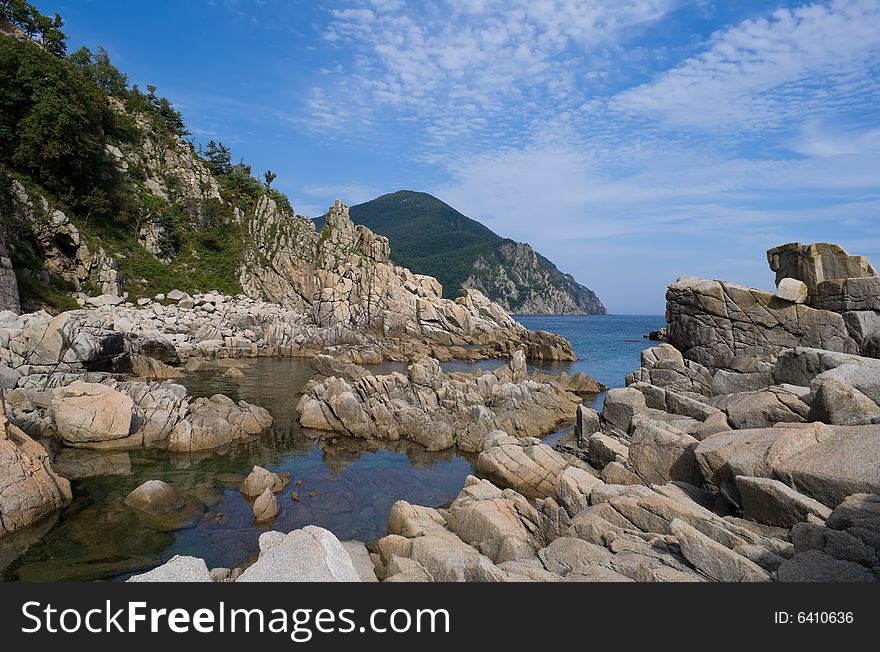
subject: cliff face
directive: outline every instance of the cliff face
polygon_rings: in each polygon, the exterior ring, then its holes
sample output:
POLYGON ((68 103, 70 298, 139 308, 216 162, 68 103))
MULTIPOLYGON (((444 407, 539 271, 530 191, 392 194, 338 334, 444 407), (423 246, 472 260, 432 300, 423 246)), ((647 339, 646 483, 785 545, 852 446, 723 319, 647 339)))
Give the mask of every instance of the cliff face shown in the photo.
POLYGON ((20 310, 19 295, 17 282, 6 247, 5 236, 2 229, 0 229, 0 311, 4 310, 8 310, 18 313, 20 310))
POLYGON ((478 289, 510 312, 518 314, 605 314, 606 310, 594 292, 578 283, 572 276, 559 271, 553 263, 538 253, 529 245, 503 238, 478 222, 465 216, 430 194, 407 191, 399 191, 353 207, 350 212, 354 221, 388 237, 394 252, 394 261, 417 272, 434 276, 443 284, 446 298, 454 298, 464 289, 478 289))
POLYGON ((593 291, 577 283, 573 276, 560 272, 553 263, 538 254, 527 244, 504 241, 493 253, 479 256, 474 263, 472 272, 463 283, 461 287, 477 289, 495 300, 509 312, 525 315, 565 315, 606 314, 606 309, 593 291))
POLYGON ((511 352, 521 346, 532 359, 574 359, 569 344, 555 335, 530 333, 511 318, 500 305, 492 302, 477 290, 471 289, 454 301, 442 297, 442 285, 433 277, 413 273, 408 269, 392 264, 388 239, 352 222, 348 207, 338 201, 329 209, 323 227, 317 231, 313 222, 280 209, 272 200, 261 201, 248 225, 250 238, 241 277, 244 292, 253 299, 270 301, 307 314, 316 326, 343 333, 364 333, 382 338, 417 341, 437 346, 494 346, 500 352, 511 352))

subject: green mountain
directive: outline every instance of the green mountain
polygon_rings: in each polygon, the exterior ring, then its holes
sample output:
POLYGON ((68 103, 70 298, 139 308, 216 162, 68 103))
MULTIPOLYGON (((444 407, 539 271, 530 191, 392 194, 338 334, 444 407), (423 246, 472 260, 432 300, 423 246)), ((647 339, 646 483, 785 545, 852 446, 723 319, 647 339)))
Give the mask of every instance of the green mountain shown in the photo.
POLYGON ((503 238, 482 224, 466 216, 429 194, 404 190, 386 195, 351 208, 350 214, 353 220, 389 238, 394 262, 418 273, 434 276, 442 283, 446 297, 453 298, 464 288, 478 289, 511 312, 521 314, 606 314, 605 308, 592 290, 577 283, 573 276, 561 273, 552 262, 533 250, 531 246, 503 238))

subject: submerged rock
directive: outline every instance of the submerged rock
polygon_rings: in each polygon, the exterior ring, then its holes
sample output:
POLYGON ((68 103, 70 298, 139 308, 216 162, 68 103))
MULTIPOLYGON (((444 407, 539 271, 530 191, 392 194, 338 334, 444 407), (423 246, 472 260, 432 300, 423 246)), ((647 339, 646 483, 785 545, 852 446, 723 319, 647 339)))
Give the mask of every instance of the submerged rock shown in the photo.
POLYGON ((205 507, 202 503, 190 497, 181 494, 166 483, 158 480, 152 480, 142 484, 128 495, 125 500, 125 504, 132 509, 147 526, 157 531, 166 532, 189 528, 196 524, 203 516, 205 507))

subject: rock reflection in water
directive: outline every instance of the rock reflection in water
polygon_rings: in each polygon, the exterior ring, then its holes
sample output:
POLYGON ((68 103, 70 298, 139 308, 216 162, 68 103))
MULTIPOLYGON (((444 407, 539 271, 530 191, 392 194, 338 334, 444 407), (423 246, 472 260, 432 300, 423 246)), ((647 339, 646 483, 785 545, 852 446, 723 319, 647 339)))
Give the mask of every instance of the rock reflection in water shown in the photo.
MULTIPOLYGON (((243 378, 231 379, 224 375, 228 365, 212 365, 188 373, 184 382, 195 397, 224 393, 236 400, 245 400, 269 409, 276 421, 268 435, 218 450, 184 454, 147 450, 105 453, 60 448, 55 463, 72 482, 75 502, 55 523, 43 522, 36 531, 0 540, 0 577, 9 580, 40 581, 118 579, 154 566, 177 554, 204 557, 209 567, 236 567, 257 554, 259 533, 271 529, 289 531, 312 523, 329 529, 341 539, 377 540, 387 532, 387 517, 394 502, 403 498, 416 504, 439 505, 455 497, 472 468, 472 460, 450 450, 433 454, 414 444, 402 442, 377 443, 354 439, 320 436, 300 429, 295 408, 302 388, 312 374, 307 360, 259 359, 245 361, 243 378), (204 506, 203 516, 189 528, 172 532, 156 532, 122 503, 127 495, 143 482, 155 479, 165 481, 191 501, 204 506), (271 524, 255 525, 251 503, 237 488, 254 465, 292 474, 290 485, 277 495, 280 512, 271 524)), ((376 374, 400 369, 400 365, 381 365, 376 374)))

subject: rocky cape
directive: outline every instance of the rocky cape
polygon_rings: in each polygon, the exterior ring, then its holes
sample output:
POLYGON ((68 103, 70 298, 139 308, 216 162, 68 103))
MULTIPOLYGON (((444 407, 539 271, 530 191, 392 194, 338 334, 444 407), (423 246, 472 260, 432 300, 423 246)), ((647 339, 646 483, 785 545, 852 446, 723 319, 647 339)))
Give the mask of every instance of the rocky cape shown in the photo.
POLYGON ((351 208, 354 221, 388 237, 394 249, 394 258, 408 268, 440 278, 447 291, 447 296, 454 296, 463 289, 477 289, 512 314, 531 315, 565 315, 606 314, 605 307, 593 291, 577 282, 571 275, 560 272, 552 262, 535 251, 530 245, 503 238, 481 224, 463 215, 440 200, 426 193, 407 191, 398 191, 351 208))

